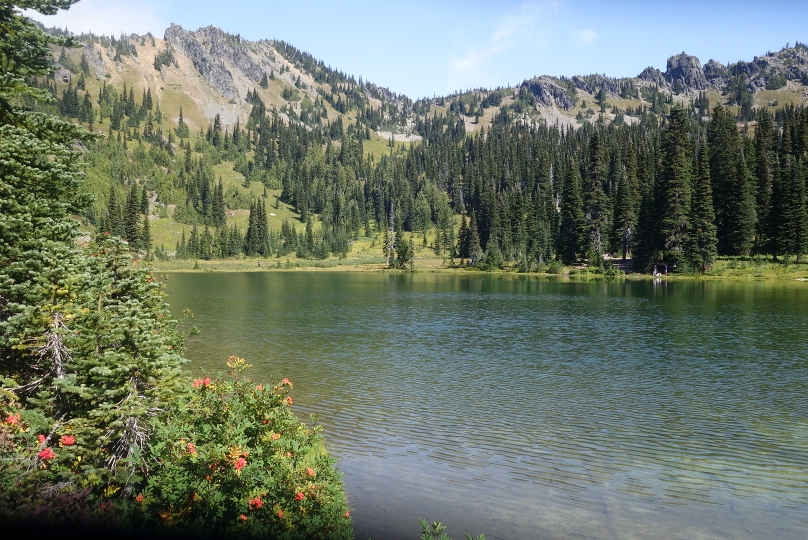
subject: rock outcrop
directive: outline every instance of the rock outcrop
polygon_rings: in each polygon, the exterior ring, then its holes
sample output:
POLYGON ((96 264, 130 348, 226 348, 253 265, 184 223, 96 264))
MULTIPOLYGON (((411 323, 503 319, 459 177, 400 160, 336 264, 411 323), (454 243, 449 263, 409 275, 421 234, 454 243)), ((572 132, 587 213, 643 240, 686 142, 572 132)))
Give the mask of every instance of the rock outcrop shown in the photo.
POLYGON ((164 39, 171 46, 180 51, 190 59, 197 70, 211 86, 226 98, 233 99, 237 97, 238 93, 234 83, 232 73, 221 64, 219 59, 210 53, 192 34, 176 24, 172 24, 166 31, 164 39))
POLYGON ((708 88, 709 84, 702 69, 698 58, 682 52, 681 54, 670 57, 667 61, 667 68, 664 77, 674 88, 678 88, 685 92, 691 92, 702 91, 708 88))
POLYGON ((546 77, 539 77, 524 81, 521 85, 534 95, 538 104, 545 107, 555 106, 564 110, 568 110, 574 107, 574 99, 568 94, 566 89, 560 86, 551 78, 546 77))
POLYGON ((657 69, 649 66, 642 71, 638 76, 638 79, 642 80, 649 83, 662 87, 667 86, 667 82, 663 74, 657 69))
POLYGON ((710 85, 717 89, 723 89, 728 82, 729 74, 727 67, 720 63, 712 59, 705 64, 703 71, 705 77, 710 85))

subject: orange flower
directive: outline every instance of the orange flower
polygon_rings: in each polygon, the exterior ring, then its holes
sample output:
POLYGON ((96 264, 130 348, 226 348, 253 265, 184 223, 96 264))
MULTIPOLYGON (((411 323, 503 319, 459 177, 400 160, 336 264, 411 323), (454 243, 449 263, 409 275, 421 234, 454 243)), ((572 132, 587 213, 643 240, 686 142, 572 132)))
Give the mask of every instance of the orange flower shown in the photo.
POLYGON ((295 496, 295 498, 297 501, 301 501, 305 498, 305 494, 302 492, 297 492, 295 496))
POLYGON ((272 433, 270 437, 271 437, 272 440, 278 440, 280 438, 280 434, 276 433, 272 433))
POLYGON ((346 511, 344 515, 346 517, 350 517, 350 512, 346 511))
POLYGON ((289 395, 288 397, 287 395, 286 400, 287 405, 291 406, 293 402, 292 398, 289 395))
POLYGON ((194 388, 199 388, 202 383, 202 380, 200 379, 195 379, 192 384, 194 388))
POLYGON ((5 422, 10 425, 16 425, 19 421, 21 417, 20 413, 15 415, 13 414, 8 414, 7 418, 6 418, 5 422))
POLYGON ((44 460, 48 460, 53 459, 57 456, 51 448, 45 448, 44 450, 40 451, 37 455, 40 459, 44 460))
POLYGON ((256 391, 261 391, 263 390, 263 386, 261 385, 257 385, 256 387, 256 391))
POLYGON ((138 494, 135 498, 136 502, 140 503, 141 502, 144 500, 144 496, 142 494, 138 494))
POLYGON ((39 434, 38 437, 37 437, 40 444, 44 443, 46 441, 46 437, 42 434, 39 434))
POLYGON ((307 468, 306 471, 308 475, 308 476, 312 477, 315 476, 315 471, 311 468, 307 468))
POLYGON ((249 505, 251 509, 258 509, 262 508, 263 504, 263 500, 259 497, 257 497, 249 501, 249 505))
POLYGON ((193 442, 188 442, 186 446, 187 448, 188 454, 192 455, 192 456, 197 454, 197 452, 195 446, 193 442))
POLYGON ((239 518, 241 521, 245 521, 249 518, 246 515, 242 514, 239 517, 239 518))
POLYGON ((282 519, 284 514, 282 509, 279 509, 277 513, 278 517, 282 519))
POLYGON ((246 460, 241 457, 236 460, 234 467, 237 471, 238 470, 242 469, 246 464, 246 460))
POLYGON ((282 386, 287 386, 291 387, 293 386, 291 382, 288 378, 283 378, 281 382, 282 386))
POLYGON ((64 446, 71 446, 75 444, 75 437, 71 435, 63 435, 60 439, 61 444, 64 446))

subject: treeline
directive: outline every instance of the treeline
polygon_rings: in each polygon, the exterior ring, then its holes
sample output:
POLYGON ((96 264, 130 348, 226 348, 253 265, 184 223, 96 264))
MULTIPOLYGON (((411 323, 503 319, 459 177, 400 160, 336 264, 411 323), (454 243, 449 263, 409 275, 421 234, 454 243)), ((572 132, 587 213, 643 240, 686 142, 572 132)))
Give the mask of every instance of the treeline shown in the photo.
MULTIPOLYGON (((156 193, 156 204, 177 204, 174 219, 197 228, 176 246, 177 257, 209 258, 247 255, 321 257, 346 254, 353 240, 387 230, 421 233, 435 229, 434 253, 490 267, 512 265, 527 271, 553 260, 602 264, 605 252, 633 258, 636 269, 646 270, 658 261, 684 270, 707 271, 717 255, 765 254, 780 258, 808 253, 805 156, 808 137, 808 114, 804 107, 783 107, 773 115, 765 109, 756 110, 756 121, 740 127, 730 109, 721 105, 710 111, 703 95, 687 107, 670 103, 651 90, 652 106, 636 111, 641 116, 629 125, 584 122, 578 130, 523 122, 512 104, 501 109, 489 128, 469 135, 455 113, 416 117, 416 128, 426 139, 405 152, 392 153, 376 160, 364 154, 365 128, 336 121, 316 128, 285 120, 276 109, 268 110, 255 93, 251 95, 252 110, 246 125, 223 126, 218 116, 200 137, 180 141, 183 159, 162 148, 132 151, 132 159, 159 164, 153 178, 141 176, 141 183, 156 193), (253 181, 281 191, 280 199, 300 214, 300 223, 273 232, 267 229, 265 201, 252 199, 232 185, 226 192, 212 174, 212 164, 231 160, 248 187, 253 181), (258 240, 250 240, 225 225, 225 209, 251 208, 251 222, 264 220, 258 240)), ((107 202, 106 216, 93 216, 96 225, 121 231, 124 213, 107 202)), ((132 179, 121 174, 115 203, 122 207, 132 179)), ((365 114, 368 122, 378 122, 370 108, 365 114)), ((141 101, 130 112, 147 108, 141 101)), ((98 144, 115 146, 115 139, 98 144)))

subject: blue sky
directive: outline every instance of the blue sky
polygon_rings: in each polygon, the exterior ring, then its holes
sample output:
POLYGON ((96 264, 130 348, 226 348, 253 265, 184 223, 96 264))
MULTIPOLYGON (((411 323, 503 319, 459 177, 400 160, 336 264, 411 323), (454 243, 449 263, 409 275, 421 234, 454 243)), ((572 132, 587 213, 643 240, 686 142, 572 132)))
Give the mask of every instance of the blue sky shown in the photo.
POLYGON ((636 76, 648 65, 665 70, 667 57, 683 51, 698 56, 703 64, 712 58, 724 63, 750 59, 795 41, 808 42, 808 2, 770 0, 764 3, 741 0, 723 2, 680 0, 676 2, 576 0, 492 1, 477 0, 430 2, 419 0, 394 1, 342 0, 325 3, 285 0, 211 2, 203 0, 82 0, 68 11, 54 17, 36 16, 47 25, 106 34, 153 32, 159 38, 172 21, 192 30, 209 24, 251 40, 282 39, 340 70, 416 98, 471 88, 506 86, 536 75, 568 75, 602 73, 611 76, 636 76))

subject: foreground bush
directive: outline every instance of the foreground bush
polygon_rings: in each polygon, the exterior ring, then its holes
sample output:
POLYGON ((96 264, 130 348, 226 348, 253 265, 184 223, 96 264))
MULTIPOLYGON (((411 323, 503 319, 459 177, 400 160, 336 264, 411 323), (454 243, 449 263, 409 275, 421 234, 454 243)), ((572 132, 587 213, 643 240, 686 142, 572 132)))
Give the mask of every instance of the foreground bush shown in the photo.
POLYGON ((196 537, 317 538, 349 539, 353 536, 341 481, 333 459, 326 453, 317 427, 311 428, 300 422, 291 412, 292 399, 285 391, 293 385, 286 378, 273 387, 264 387, 241 376, 247 366, 243 359, 230 357, 228 373, 194 380, 167 413, 155 417, 146 430, 151 436, 137 458, 142 465, 136 474, 129 477, 115 476, 92 465, 98 451, 88 444, 87 430, 71 423, 55 424, 39 411, 20 407, 12 392, 4 392, 0 428, 0 515, 11 521, 34 521, 43 524, 115 529, 120 532, 151 531, 196 537))
POLYGON ((187 400, 156 432, 149 459, 154 470, 134 499, 139 503, 135 513, 147 523, 158 523, 179 531, 202 535, 254 536, 276 538, 352 538, 352 529, 339 473, 333 466, 334 460, 326 453, 317 428, 309 428, 291 413, 292 398, 285 394, 292 383, 285 379, 273 387, 264 387, 240 376, 246 365, 243 359, 230 357, 228 374, 197 379, 187 400))

